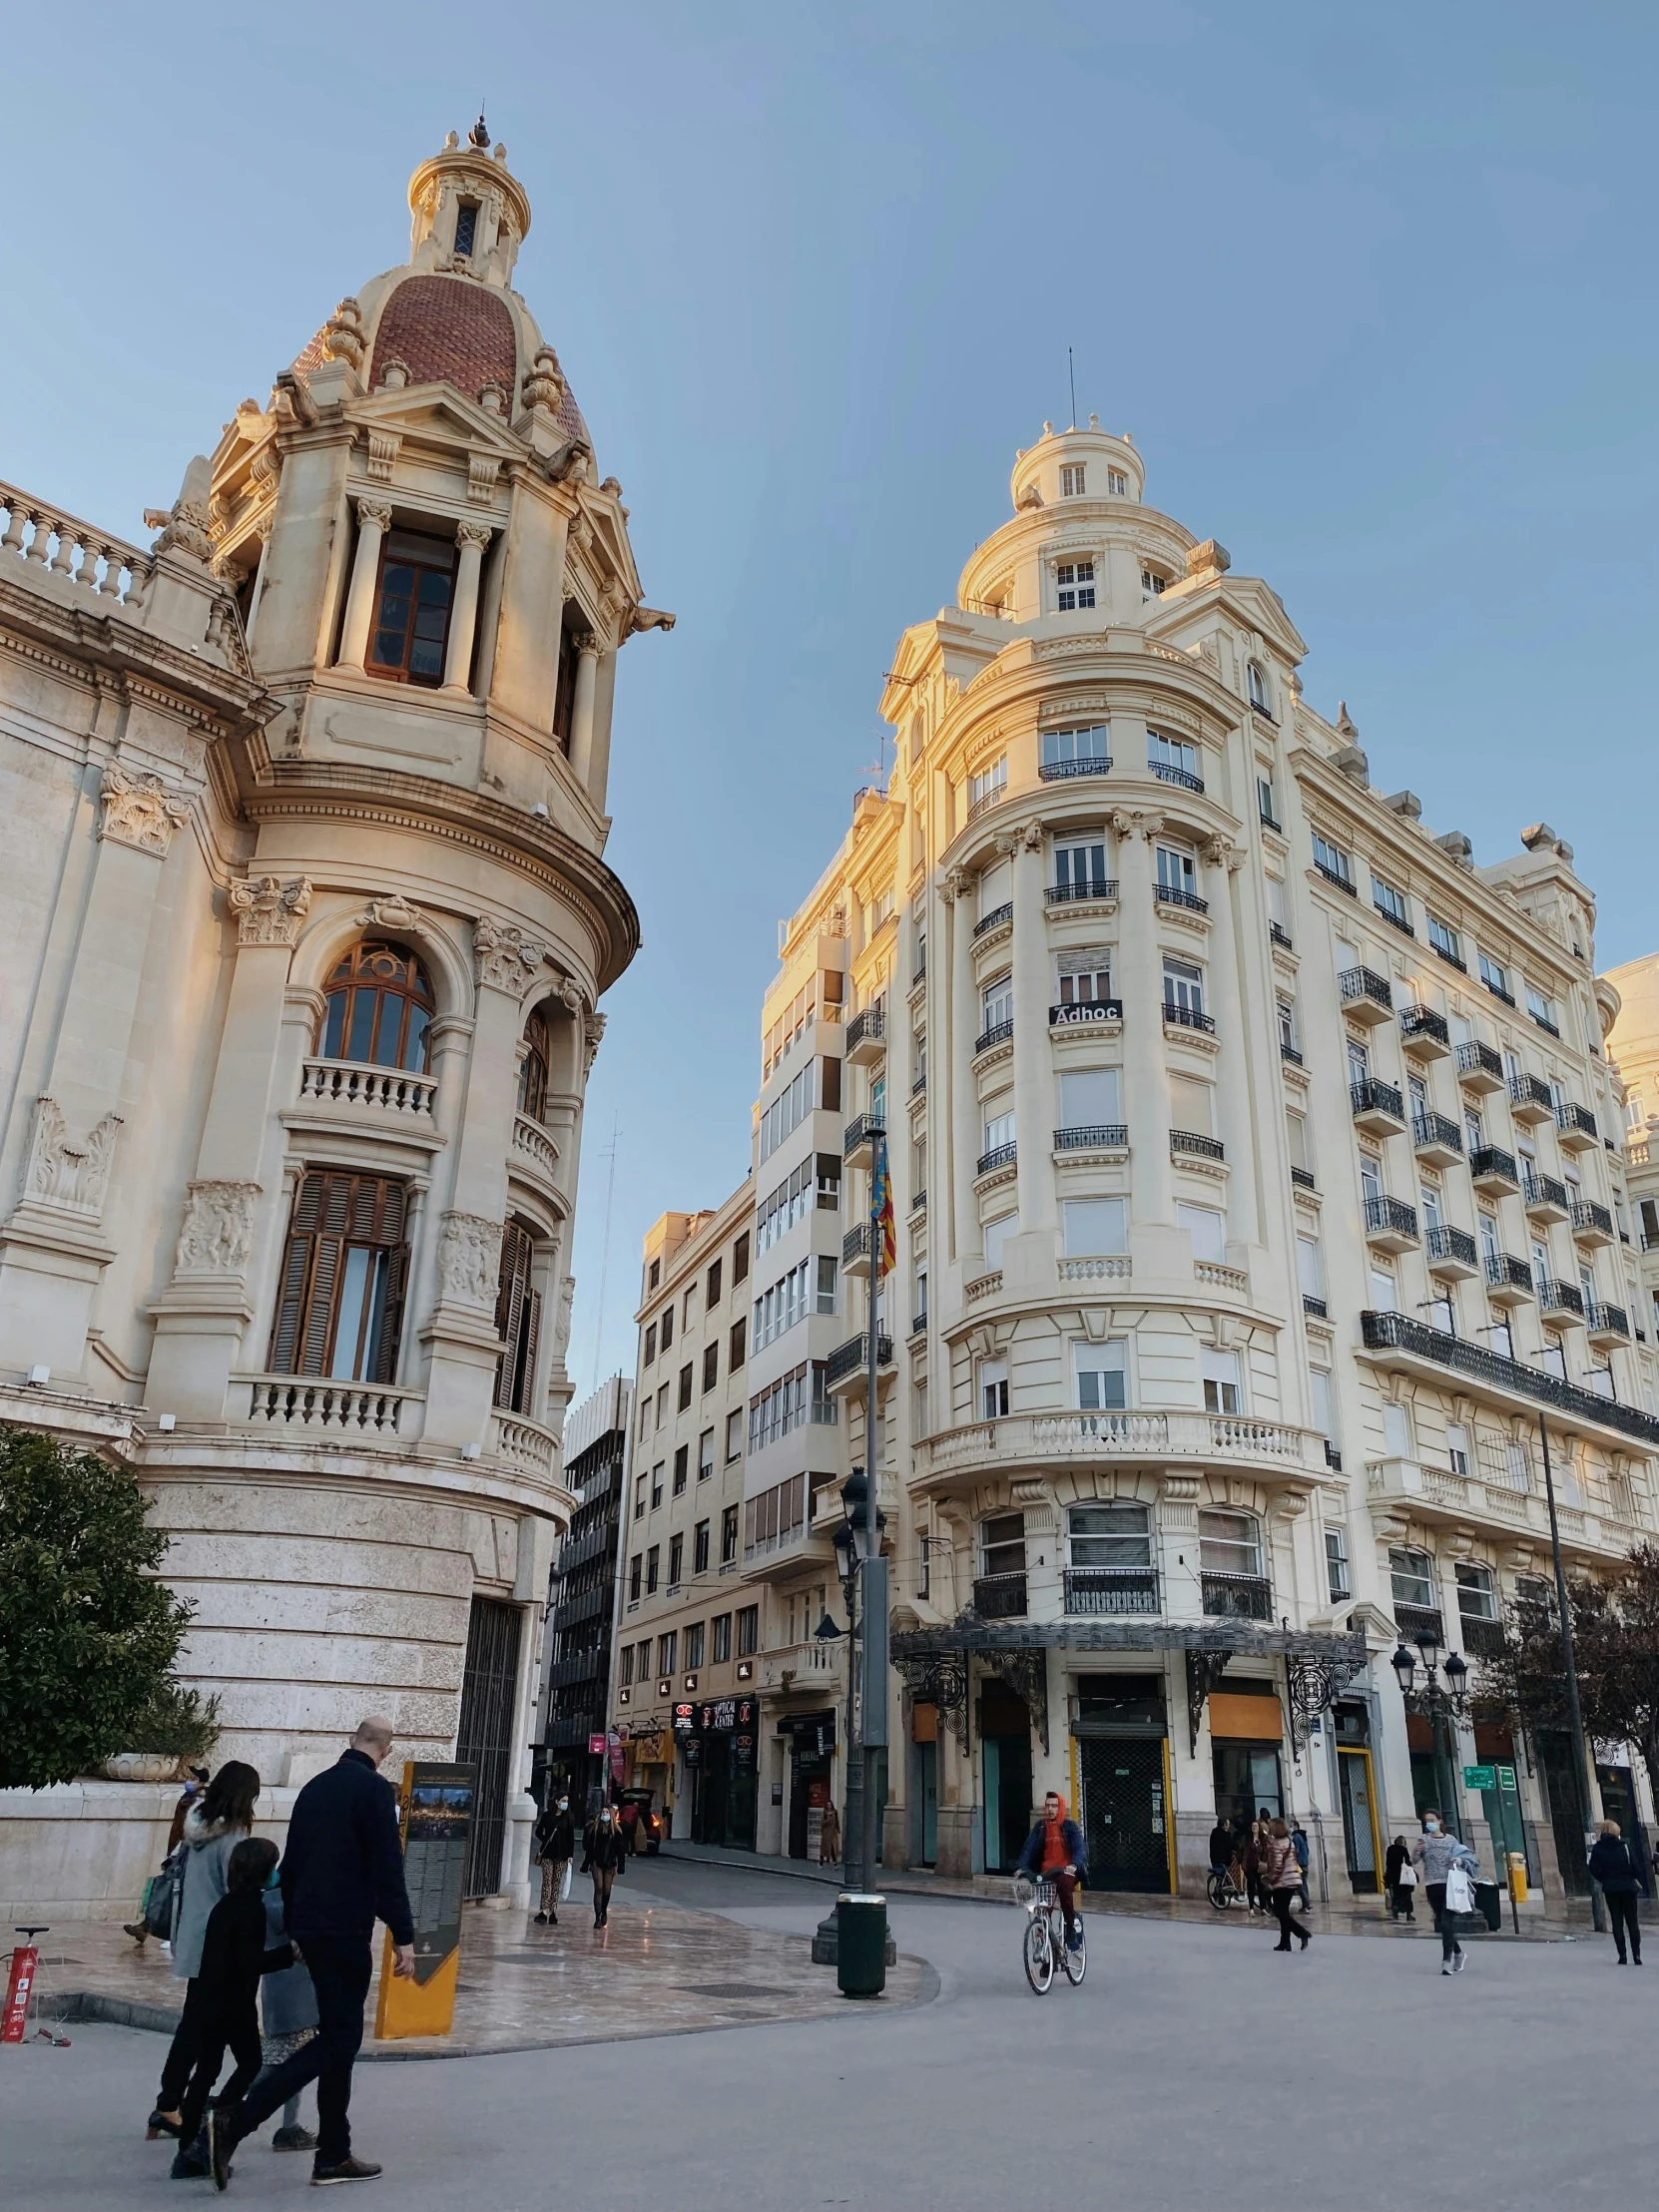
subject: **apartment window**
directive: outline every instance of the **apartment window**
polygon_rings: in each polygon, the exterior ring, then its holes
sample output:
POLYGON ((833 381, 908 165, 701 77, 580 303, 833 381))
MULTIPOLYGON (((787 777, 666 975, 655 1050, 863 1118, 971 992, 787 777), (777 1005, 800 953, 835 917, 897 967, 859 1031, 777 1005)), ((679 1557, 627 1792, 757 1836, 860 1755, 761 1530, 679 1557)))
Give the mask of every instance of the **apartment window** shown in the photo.
POLYGON ((755 1351, 760 1352, 794 1328, 806 1317, 812 1297, 812 1288, 818 1272, 817 1260, 810 1258, 802 1261, 754 1302, 753 1341, 755 1351))
POLYGON ((1194 857, 1190 852, 1178 847, 1161 843, 1156 846, 1156 876, 1158 888, 1179 898, 1191 897, 1196 891, 1196 871, 1194 857))
POLYGON ((982 1029, 987 1032, 1013 1020, 1013 990, 1011 973, 1005 973, 995 979, 983 989, 981 996, 982 1029))
POLYGON ((1085 489, 1086 463, 1063 464, 1060 471, 1062 497, 1080 497, 1084 495, 1085 489))
POLYGON ((698 1480, 702 1482, 712 1479, 715 1469, 715 1429, 711 1426, 700 1433, 699 1445, 698 1480))
POLYGON ((641 1598, 643 1567, 643 1554, 633 1554, 630 1561, 629 1580, 629 1602, 636 1605, 641 1598))
POLYGON ((681 1326, 683 1331, 689 1328, 693 1313, 696 1292, 695 1285, 684 1291, 682 1302, 681 1326))
POLYGON ((1409 1458, 1412 1454, 1409 1417, 1405 1406, 1391 1401, 1385 1401, 1382 1406, 1384 1455, 1391 1458, 1409 1458))
POLYGON ((719 1665, 729 1662, 732 1655, 732 1615, 727 1613, 714 1618, 712 1625, 712 1664, 719 1665))
POLYGON ((636 1671, 637 1677, 642 1683, 650 1677, 653 1645, 651 1637, 647 1636, 640 1641, 637 1648, 637 1658, 636 1671))
POLYGON ((1054 843, 1055 887, 1073 898, 1104 895, 1109 880, 1106 843, 1103 837, 1054 843))
POLYGON ((1008 1362, 1004 1359, 980 1361, 977 1372, 979 1410, 980 1418, 991 1419, 1006 1415, 1009 1409, 1008 1362))
POLYGON ((658 1388, 655 1404, 655 1428, 659 1431, 665 1425, 668 1415, 669 1386, 666 1382, 658 1388))
POLYGON ((1307 1130, 1307 1117, 1301 1113, 1287 1112, 1288 1148, 1293 1177, 1306 1176, 1311 1180, 1313 1173, 1307 1130))
POLYGON ((1370 1272, 1370 1291, 1373 1310, 1381 1312, 1392 1312, 1397 1310, 1397 1289, 1394 1276, 1387 1270, 1374 1267, 1370 1272))
MULTIPOLYGON (((792 1080, 761 1115, 759 1153, 763 1162, 788 1138, 812 1110, 814 1067, 810 1062, 792 1080)), ((830 1068, 834 1068, 838 1090, 839 1059, 825 1061, 826 1087, 828 1091, 830 1068)), ((831 1103, 827 1095, 823 1103, 828 1109, 831 1103)), ((734 1280, 741 1280, 735 1265, 734 1280)))
POLYGON ((395 1379, 408 1262, 405 1185, 393 1179, 334 1172, 306 1172, 294 1197, 282 1262, 270 1358, 270 1372, 389 1384, 395 1379))
POLYGON ((458 547, 454 541, 393 529, 386 534, 381 553, 367 670, 376 677, 428 687, 442 684, 458 547))
POLYGON ((1512 1004, 1513 1000, 1508 971, 1504 965, 1481 951, 1478 955, 1478 970, 1481 981, 1496 995, 1512 1004))
POLYGON ((1463 1623, 1489 1624, 1497 1622, 1500 1617, 1497 1592, 1492 1570, 1482 1564, 1458 1562, 1454 1569, 1459 1615, 1463 1623))
POLYGON ((1235 1353, 1205 1349, 1201 1356, 1202 1376, 1205 1409, 1212 1412, 1230 1414, 1242 1411, 1242 1391, 1239 1356, 1235 1353))
POLYGON ((653 1511, 660 1508, 663 1503, 665 1463, 659 1461, 652 1471, 651 1506, 653 1511))
POLYGON ((1200 1565, 1204 1573, 1260 1578, 1263 1570, 1260 1524, 1251 1512, 1201 1508, 1198 1514, 1200 1565))
POLYGON ((734 1286, 746 1279, 749 1270, 750 1250, 750 1237, 747 1232, 742 1234, 736 1239, 733 1250, 732 1278, 734 1286))
POLYGON ((1251 706, 1264 713, 1270 713, 1270 703, 1266 678, 1260 666, 1252 661, 1247 666, 1247 688, 1251 706))
POLYGON ((657 1328, 654 1322, 645 1330, 642 1365, 647 1366, 652 1365, 656 1357, 657 1337, 657 1328))
POLYGON ((1058 954, 1058 976, 1059 1002, 1063 1005, 1104 1005, 1112 999, 1109 949, 1104 947, 1058 954))
POLYGON ((1114 1067, 1062 1071, 1059 1077, 1060 1126, 1066 1130, 1117 1125, 1120 1121, 1120 1071, 1114 1067))
POLYGON ((1281 998, 1277 1002, 1277 1024, 1282 1057, 1300 1061, 1301 1055, 1298 1040, 1294 1002, 1281 998))
POLYGON ((1023 1574, 1026 1568, 1025 1537, 1023 1512, 993 1516, 980 1523, 981 1573, 987 1578, 1003 1575, 1023 1574))
POLYGON ((1323 1305, 1325 1296, 1319 1242, 1314 1237, 1297 1236, 1297 1254, 1299 1287, 1304 1297, 1323 1305))
POLYGON ((1007 783, 1007 764, 1005 755, 1000 756, 983 770, 970 777, 968 785, 970 816, 985 807, 995 804, 1005 792, 1007 783))
POLYGON ((1018 1211, 1011 1211, 986 1222, 981 1230, 986 1271, 1001 1269, 1003 1262, 1003 1250, 1007 1239, 1018 1232, 1018 1211))
POLYGON ((1464 1123, 1466 1147, 1470 1155, 1484 1147, 1485 1135, 1483 1117, 1477 1109, 1464 1105, 1464 1123))
POLYGON ((684 1665, 689 1672, 699 1669, 704 1665, 705 1638, 705 1623, 700 1622, 687 1626, 684 1637, 684 1665))
POLYGON ((660 1344, 665 1355, 673 1342, 675 1319, 674 1307, 671 1305, 663 1311, 660 1322, 660 1344))
POLYGON ((477 221, 481 205, 473 200, 458 203, 453 250, 455 258, 471 257, 475 250, 477 221))
POLYGON ((1469 1470, 1469 1439, 1466 1425, 1448 1422, 1446 1428, 1446 1446, 1449 1471, 1455 1475, 1466 1476, 1469 1470))
POLYGON ((758 1649, 759 1609, 757 1605, 752 1605, 739 1610, 737 1616, 738 1638, 738 1657, 752 1657, 758 1649))
POLYGON ((1353 870, 1351 856, 1344 850, 1334 845, 1319 832, 1315 830, 1312 834, 1312 848, 1315 865, 1319 871, 1348 889, 1353 889, 1353 870))
POLYGON ((677 1662, 678 1634, 674 1629, 661 1633, 658 1639, 658 1656, 657 1663, 659 1676, 670 1674, 675 1670, 677 1662))
POLYGON ((1120 1197, 1064 1201, 1061 1208, 1065 1257, 1080 1258, 1124 1254, 1127 1250, 1127 1201, 1120 1197))
POLYGON ((725 1439, 725 1460, 728 1465, 742 1456, 744 1417, 743 1407, 736 1407, 727 1415, 725 1439))
MULTIPOLYGON (((1041 767, 1052 768, 1080 764, 1102 770, 1109 766, 1109 729, 1105 723, 1045 729, 1039 732, 1039 759, 1041 767)), ((1085 604, 1093 605, 1092 591, 1085 604)))
POLYGON ((1333 1604, 1348 1600, 1352 1595, 1347 1551, 1346 1530, 1328 1526, 1324 1531, 1329 1599, 1333 1604))
POLYGON ((1336 1443, 1335 1409, 1330 1371, 1318 1369, 1310 1369, 1311 1411, 1314 1425, 1329 1442, 1336 1443))
POLYGON ((1447 961, 1461 968, 1464 964, 1459 931, 1430 912, 1426 916, 1427 939, 1431 948, 1447 961))
POLYGON ((427 1059, 427 1033, 434 1009, 433 992, 418 958, 402 946, 375 940, 359 940, 345 951, 329 979, 317 1048, 323 1056, 423 1073, 427 1059))
POLYGON ((1259 820, 1266 826, 1276 830, 1281 827, 1277 811, 1275 790, 1271 779, 1258 776, 1257 785, 1259 820))
POLYGON ((708 1571, 710 1564, 712 1525, 710 1519, 706 1518, 695 1524, 693 1548, 693 1574, 702 1574, 708 1571))
POLYGON ((1163 961, 1163 988, 1165 1009, 1179 1016, 1185 1014, 1201 1020, 1204 1014, 1203 972, 1200 967, 1167 955, 1163 961))
POLYGON ((1127 476, 1125 471, 1109 466, 1107 470, 1108 490, 1111 495, 1124 496, 1127 492, 1127 476))
POLYGON ((1070 1506, 1067 1517, 1069 1563, 1074 1568, 1148 1570, 1154 1565, 1149 1510, 1144 1504, 1125 1502, 1070 1506))
POLYGON ((646 1555, 646 1592, 648 1596, 655 1595, 659 1587, 660 1575, 660 1546, 654 1544, 648 1548, 646 1555))
POLYGON ((1101 1344, 1075 1343, 1073 1347, 1073 1368, 1079 1408, 1086 1411, 1121 1410, 1127 1406, 1127 1346, 1125 1340, 1112 1340, 1101 1344))
POLYGON ((648 1475, 642 1472, 635 1480, 634 1503, 634 1516, 636 1520, 644 1517, 647 1509, 648 1475))
POLYGON ((747 1319, 741 1317, 732 1327, 729 1333, 728 1366, 729 1374, 735 1373, 746 1364, 747 1319))
POLYGON ((1404 893, 1374 873, 1372 877, 1372 890, 1375 909, 1385 919, 1400 929, 1409 933, 1411 928, 1406 897, 1404 893))
POLYGON ((627 1687, 634 1683, 635 1651, 633 1645, 629 1644, 623 1647, 620 1654, 620 1673, 619 1678, 620 1686, 627 1687))
POLYGON ((1055 571, 1057 611, 1070 611, 1093 608, 1096 603, 1094 563, 1092 559, 1057 564, 1055 571))
POLYGON ((1526 1002, 1529 1013, 1537 1024, 1552 1034, 1560 1034, 1554 1001, 1529 984, 1526 988, 1526 1002))
POLYGON ((673 1494, 677 1496, 683 1494, 688 1484, 689 1445, 681 1444, 676 1449, 674 1457, 673 1494))
POLYGON ((1219 1264, 1225 1262, 1225 1216, 1219 1209, 1178 1201, 1175 1208, 1176 1226, 1189 1232, 1194 1260, 1219 1264))
POLYGON ((653 1293, 659 1288, 661 1279, 661 1261, 659 1257, 651 1261, 648 1276, 648 1292, 653 1293))
POLYGON ((1162 780, 1177 782, 1185 787, 1202 791, 1203 787, 1198 770, 1198 752, 1195 745, 1149 728, 1147 732, 1147 767, 1162 780))
POLYGON ((717 1339, 705 1347, 703 1358, 702 1381, 702 1388, 705 1393, 715 1386, 718 1380, 719 1368, 719 1345, 717 1339))
POLYGON ((684 1546, 684 1533, 676 1533, 670 1538, 669 1553, 669 1590, 677 1589, 683 1578, 684 1546))
POLYGON ((1393 1602, 1421 1609, 1436 1610, 1436 1599, 1432 1560, 1425 1551, 1408 1547, 1392 1547, 1389 1552, 1390 1582, 1393 1602))
POLYGON ((1143 599, 1149 599, 1161 595, 1167 588, 1168 579, 1158 572, 1147 566, 1143 566, 1141 576, 1143 599))
POLYGON ((707 1276, 706 1299, 706 1306, 710 1311, 719 1303, 722 1293, 722 1281, 723 1263, 718 1259, 710 1265, 707 1276))

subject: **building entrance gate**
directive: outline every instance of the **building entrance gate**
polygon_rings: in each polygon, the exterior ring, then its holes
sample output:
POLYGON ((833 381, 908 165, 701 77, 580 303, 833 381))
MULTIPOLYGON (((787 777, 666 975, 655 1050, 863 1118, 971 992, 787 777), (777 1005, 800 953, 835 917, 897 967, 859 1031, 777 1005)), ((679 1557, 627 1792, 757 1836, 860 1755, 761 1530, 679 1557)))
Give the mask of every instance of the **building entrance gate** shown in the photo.
POLYGON ((1170 1887, 1164 1737, 1096 1736, 1078 1740, 1083 1825, 1089 1854, 1089 1886, 1105 1890, 1167 1894, 1170 1887))
POLYGON ((500 1890, 507 1804, 515 1746, 513 1724, 522 1618, 518 1607, 495 1599, 472 1599, 457 1737, 457 1761, 475 1766, 479 1780, 465 1879, 467 1898, 489 1897, 500 1890))

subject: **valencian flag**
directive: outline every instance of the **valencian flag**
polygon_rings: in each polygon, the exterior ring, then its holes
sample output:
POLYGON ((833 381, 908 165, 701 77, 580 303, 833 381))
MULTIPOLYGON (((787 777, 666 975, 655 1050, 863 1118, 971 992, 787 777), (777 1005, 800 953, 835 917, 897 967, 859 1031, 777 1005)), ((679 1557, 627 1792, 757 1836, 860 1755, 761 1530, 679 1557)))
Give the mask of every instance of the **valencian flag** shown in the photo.
POLYGON ((895 1222, 886 1143, 884 1137, 876 1138, 876 1152, 871 1202, 871 1215, 879 1229, 880 1243, 878 1267, 880 1276, 892 1272, 895 1264, 895 1222))

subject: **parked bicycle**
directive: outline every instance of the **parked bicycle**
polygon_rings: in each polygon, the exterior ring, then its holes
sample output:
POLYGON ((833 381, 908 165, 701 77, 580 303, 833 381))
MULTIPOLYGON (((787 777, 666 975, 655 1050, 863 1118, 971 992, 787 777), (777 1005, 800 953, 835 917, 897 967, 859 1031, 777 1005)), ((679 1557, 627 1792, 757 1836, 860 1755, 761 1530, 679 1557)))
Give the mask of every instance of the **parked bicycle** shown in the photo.
POLYGON ((1082 1984, 1087 1966, 1086 1944, 1081 1915, 1078 1919, 1076 1947, 1067 1942, 1064 1914, 1054 1884, 1046 1879, 1033 1880, 1023 1874, 1016 1877, 1013 1886, 1014 1901, 1023 1907, 1028 1918, 1021 1948, 1026 1975, 1034 1993, 1047 1993, 1058 1965, 1074 1987, 1082 1984))
POLYGON ((1222 1870, 1212 1868, 1206 1882, 1206 1894, 1211 1905, 1218 1911, 1224 1911, 1236 1903, 1248 1903, 1248 1891, 1238 1883, 1231 1868, 1222 1870))

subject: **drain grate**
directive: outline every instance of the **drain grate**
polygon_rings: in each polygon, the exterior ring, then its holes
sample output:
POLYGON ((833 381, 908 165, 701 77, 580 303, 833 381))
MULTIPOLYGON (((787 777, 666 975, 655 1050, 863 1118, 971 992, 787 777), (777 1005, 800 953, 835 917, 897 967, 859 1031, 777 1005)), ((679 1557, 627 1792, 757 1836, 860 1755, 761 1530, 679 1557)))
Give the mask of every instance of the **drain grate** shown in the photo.
POLYGON ((796 1995, 797 1991, 788 1987, 737 1982, 718 1982, 698 1985, 682 1985, 686 1993, 715 1998, 766 1998, 796 1995))

